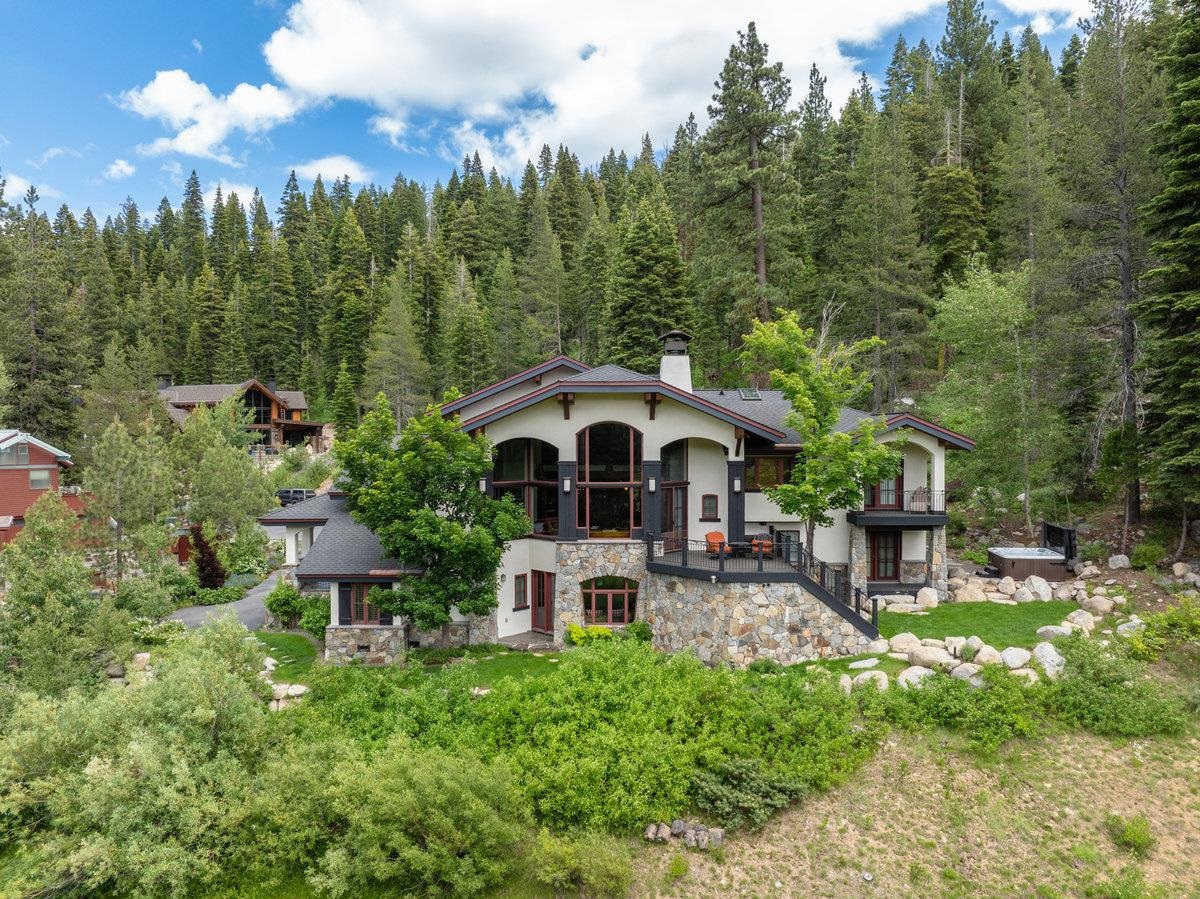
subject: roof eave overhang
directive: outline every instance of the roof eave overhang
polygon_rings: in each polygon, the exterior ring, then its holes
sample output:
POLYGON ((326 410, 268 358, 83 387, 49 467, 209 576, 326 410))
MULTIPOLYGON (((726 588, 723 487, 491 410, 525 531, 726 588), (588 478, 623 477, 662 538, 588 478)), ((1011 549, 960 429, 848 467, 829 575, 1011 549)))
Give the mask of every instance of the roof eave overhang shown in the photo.
POLYGON ((589 371, 590 367, 585 364, 565 355, 561 355, 504 379, 444 405, 442 409, 443 415, 452 414, 474 403, 490 397, 503 390, 539 376, 560 367, 570 368, 579 373, 589 371))
POLYGON ((886 423, 885 432, 895 431, 901 429, 910 429, 934 437, 947 446, 968 451, 974 450, 976 442, 968 437, 908 413, 902 413, 895 415, 889 416, 886 423))
POLYGON ((628 381, 587 382, 556 382, 474 418, 461 423, 462 429, 468 431, 483 427, 546 399, 567 393, 653 393, 660 394, 768 440, 775 442, 786 438, 784 432, 732 412, 695 395, 657 380, 632 380, 628 381))

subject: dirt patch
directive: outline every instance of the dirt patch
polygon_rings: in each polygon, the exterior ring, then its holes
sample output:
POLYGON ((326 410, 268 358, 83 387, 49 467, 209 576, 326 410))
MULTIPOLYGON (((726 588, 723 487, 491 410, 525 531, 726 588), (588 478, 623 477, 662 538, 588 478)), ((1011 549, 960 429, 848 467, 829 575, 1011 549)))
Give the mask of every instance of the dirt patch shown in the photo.
POLYGON ((1104 824, 1105 814, 1147 815, 1159 845, 1140 867, 1149 881, 1166 886, 1169 895, 1200 895, 1200 743, 1194 736, 1170 740, 1116 741, 1075 734, 1063 734, 1009 747, 993 759, 983 760, 959 751, 959 741, 935 735, 893 737, 853 782, 813 799, 773 820, 761 833, 728 840, 722 857, 689 854, 688 874, 672 883, 666 869, 675 850, 648 846, 642 851, 637 895, 716 896, 1081 896, 1134 860, 1112 843, 1104 824))

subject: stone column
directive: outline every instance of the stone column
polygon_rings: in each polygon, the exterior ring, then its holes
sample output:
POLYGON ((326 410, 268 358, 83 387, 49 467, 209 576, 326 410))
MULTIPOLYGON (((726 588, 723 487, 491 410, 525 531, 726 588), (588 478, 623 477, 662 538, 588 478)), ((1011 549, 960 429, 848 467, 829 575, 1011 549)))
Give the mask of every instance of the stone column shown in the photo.
POLYGON ((948 597, 948 575, 946 530, 945 526, 931 528, 927 536, 926 543, 927 584, 936 590, 940 601, 946 601, 948 597))
POLYGON ((728 500, 728 525, 729 529, 728 540, 736 542, 745 540, 745 462, 729 460, 727 464, 728 474, 727 480, 728 500), (734 480, 739 482, 741 490, 735 491, 734 480))
POLYGON ((558 466, 558 541, 573 541, 577 539, 577 502, 578 494, 577 471, 577 463, 573 461, 559 461, 558 466), (566 479, 570 480, 570 492, 562 490, 566 479))
POLYGON ((865 527, 851 524, 848 528, 849 532, 848 563, 847 569, 851 585, 867 590, 869 577, 867 532, 865 527))
POLYGON ((662 464, 660 460, 642 460, 643 473, 642 519, 643 523, 642 533, 644 536, 659 535, 661 530, 662 486, 662 464), (650 480, 655 480, 655 490, 651 493, 649 485, 650 480))

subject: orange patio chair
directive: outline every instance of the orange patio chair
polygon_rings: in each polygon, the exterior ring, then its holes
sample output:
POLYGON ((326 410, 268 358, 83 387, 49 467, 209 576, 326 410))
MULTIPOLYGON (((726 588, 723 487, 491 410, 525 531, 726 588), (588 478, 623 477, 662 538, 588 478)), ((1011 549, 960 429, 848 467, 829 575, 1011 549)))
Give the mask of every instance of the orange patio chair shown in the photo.
POLYGON ((712 555, 717 555, 721 552, 721 547, 726 541, 725 535, 719 531, 711 531, 705 534, 706 548, 708 553, 712 555))

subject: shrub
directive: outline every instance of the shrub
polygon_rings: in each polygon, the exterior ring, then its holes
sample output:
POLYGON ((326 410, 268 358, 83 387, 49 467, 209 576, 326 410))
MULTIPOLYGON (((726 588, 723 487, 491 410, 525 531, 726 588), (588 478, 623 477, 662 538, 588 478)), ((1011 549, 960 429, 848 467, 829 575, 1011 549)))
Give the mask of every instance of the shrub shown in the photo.
POLYGON ((1085 895, 1099 899, 1165 899, 1169 894, 1164 887, 1148 884, 1143 873, 1136 865, 1127 865, 1115 876, 1098 884, 1089 886, 1085 895))
POLYGON ((892 723, 910 730, 920 730, 938 726, 965 732, 970 746, 978 751, 991 752, 1015 737, 1035 737, 1039 729, 1040 711, 1037 698, 1038 688, 1031 688, 1022 680, 995 666, 986 666, 980 671, 986 685, 984 689, 977 689, 966 682, 939 673, 925 679, 920 689, 890 690, 885 693, 867 692, 861 701, 879 706, 878 713, 869 707, 865 710, 869 715, 880 714, 892 723))
POLYGON ((131 578, 123 581, 118 585, 114 598, 114 603, 117 608, 127 611, 136 618, 156 619, 164 617, 177 607, 170 589, 154 578, 131 578))
POLYGON ((1115 843, 1122 848, 1126 849, 1138 859, 1144 859, 1149 856, 1157 842, 1153 835, 1149 821, 1143 814, 1127 818, 1111 813, 1105 817, 1105 825, 1115 843))
POLYGON ((1118 643, 1105 647, 1098 642, 1077 636, 1055 640, 1066 661, 1065 671, 1059 679, 1046 687, 1043 696, 1046 709, 1064 722, 1100 735, 1132 737, 1179 733, 1186 725, 1186 714, 1178 701, 1163 695, 1161 687, 1144 675, 1144 665, 1135 659, 1118 643))
POLYGON ((159 621, 143 618, 138 618, 133 621, 133 635, 138 642, 145 645, 164 645, 176 642, 187 636, 188 630, 185 624, 181 621, 171 619, 159 621))
POLYGON ((330 603, 323 597, 303 597, 303 610, 298 620, 299 627, 319 640, 324 640, 326 627, 331 623, 331 616, 330 603))
POLYGON ((1142 631, 1131 636, 1128 641, 1130 651, 1136 658, 1148 661, 1154 661, 1165 652, 1182 647, 1193 649, 1200 647, 1200 602, 1186 596, 1175 605, 1161 612, 1148 615, 1144 618, 1145 625, 1142 631))
POLYGON ((952 509, 948 511, 947 534, 953 536, 960 537, 965 534, 967 527, 967 520, 965 515, 957 509, 952 509))
POLYGON ((696 806, 709 813, 726 828, 735 829, 746 826, 757 831, 778 810, 788 805, 807 790, 806 785, 798 779, 779 774, 773 775, 764 772, 758 759, 742 758, 719 762, 713 769, 698 772, 693 779, 692 792, 696 806))
POLYGON ((261 580, 260 575, 243 573, 231 575, 226 581, 224 586, 229 587, 235 587, 244 591, 250 587, 257 585, 261 580))
POLYGON ((1154 569, 1167 554, 1167 550, 1163 544, 1155 541, 1144 541, 1135 545, 1130 553, 1130 563, 1133 568, 1144 569, 1154 569))
POLYGON ((190 535, 191 543, 195 552, 193 563, 200 587, 213 589, 221 587, 225 582, 228 576, 209 537, 200 524, 193 524, 190 529, 190 535))
POLYGON ((651 644, 653 635, 652 630, 648 622, 639 619, 631 622, 625 626, 623 634, 626 638, 637 641, 651 644))
POLYGON ((633 872, 628 853, 612 839, 590 832, 561 836, 553 835, 543 828, 535 839, 529 859, 531 876, 538 882, 560 893, 568 891, 590 896, 626 896, 632 886, 633 872))
POLYGON ((251 584, 259 582, 268 572, 267 553, 269 539, 265 531, 256 525, 241 528, 232 539, 222 544, 218 551, 218 557, 221 564, 230 575, 244 575, 252 577, 251 584))
POLYGON ((575 623, 568 623, 566 641, 570 645, 583 646, 593 642, 613 639, 614 633, 612 629, 600 625, 582 626, 575 623))
POLYGON ((988 565, 988 559, 986 551, 982 549, 964 549, 960 554, 961 558, 981 566, 988 565))
POLYGON ((486 765, 471 756, 418 748, 403 736, 396 736, 379 754, 351 756, 333 769, 327 798, 332 835, 315 871, 308 876, 313 885, 335 897, 376 894, 385 888, 407 895, 449 894, 468 896, 501 887, 517 868, 517 851, 526 833, 527 811, 509 769, 499 764, 486 765))
POLYGON ((215 588, 208 588, 202 587, 198 588, 192 598, 193 603, 197 605, 211 605, 226 604, 241 599, 245 592, 244 588, 236 586, 222 586, 215 588))
POLYGON ((776 674, 783 671, 784 666, 776 660, 771 658, 760 658, 755 660, 746 667, 748 671, 758 674, 776 674))
POLYGON ((299 590, 294 584, 281 580, 264 599, 264 605, 268 612, 276 618, 286 628, 294 627, 303 611, 302 595, 299 590))
POLYGON ((1078 550, 1080 558, 1086 562, 1097 563, 1103 562, 1108 558, 1109 552, 1109 546, 1102 540, 1084 542, 1079 545, 1078 550))
POLYGON ((667 874, 668 879, 673 882, 678 881, 687 875, 690 867, 687 857, 682 854, 676 853, 671 859, 668 865, 667 874))

